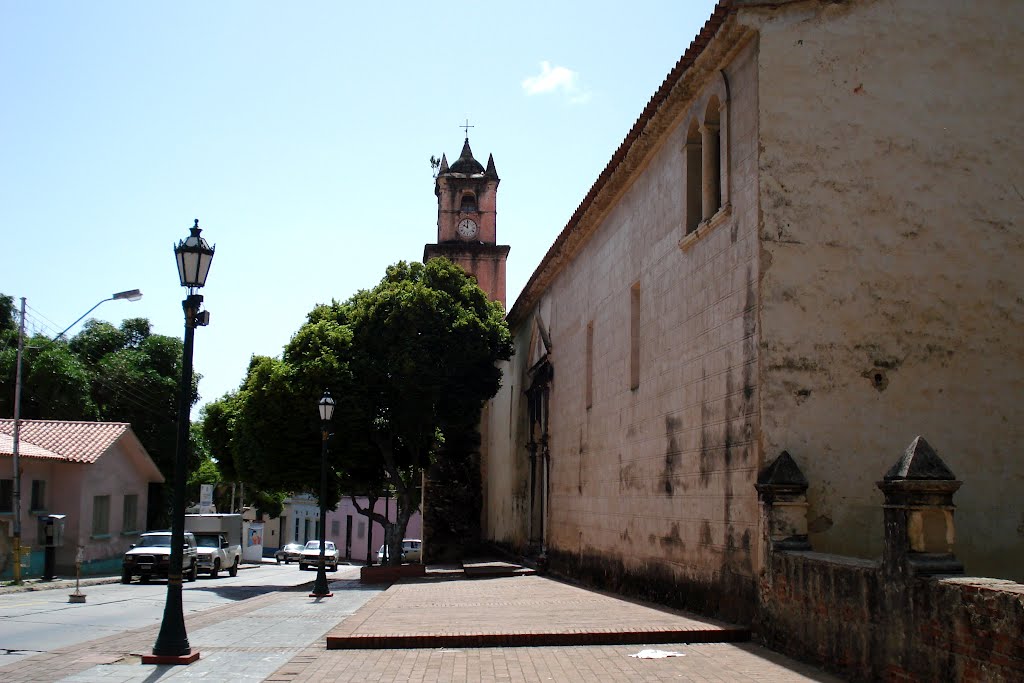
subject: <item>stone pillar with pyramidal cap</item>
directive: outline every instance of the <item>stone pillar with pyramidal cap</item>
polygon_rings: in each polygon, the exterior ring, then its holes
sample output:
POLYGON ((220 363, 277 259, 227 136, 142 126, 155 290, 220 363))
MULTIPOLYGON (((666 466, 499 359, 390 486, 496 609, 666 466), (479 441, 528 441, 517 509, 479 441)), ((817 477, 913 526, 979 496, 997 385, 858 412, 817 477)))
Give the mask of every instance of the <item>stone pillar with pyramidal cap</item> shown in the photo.
POLYGON ((962 574, 965 570, 953 553, 955 534, 953 515, 955 508, 952 497, 962 484, 923 437, 918 435, 877 485, 884 495, 884 529, 883 572, 890 577, 908 579, 914 576, 942 574, 962 574))
POLYGON ((806 493, 808 488, 808 481, 788 451, 782 451, 779 456, 760 472, 755 486, 762 506, 763 523, 769 545, 768 550, 811 550, 808 535, 807 513, 808 505, 806 493))

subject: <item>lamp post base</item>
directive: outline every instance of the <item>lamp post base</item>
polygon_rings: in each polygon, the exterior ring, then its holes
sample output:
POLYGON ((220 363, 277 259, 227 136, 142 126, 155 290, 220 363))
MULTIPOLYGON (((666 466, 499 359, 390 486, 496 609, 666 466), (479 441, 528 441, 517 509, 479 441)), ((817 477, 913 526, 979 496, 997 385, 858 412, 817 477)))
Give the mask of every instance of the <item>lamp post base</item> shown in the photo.
POLYGON ((322 593, 312 592, 307 597, 322 598, 326 598, 333 597, 334 594, 331 592, 322 593))
POLYGON ((153 665, 188 665, 200 659, 200 651, 193 651, 189 654, 185 655, 142 655, 142 664, 153 665))

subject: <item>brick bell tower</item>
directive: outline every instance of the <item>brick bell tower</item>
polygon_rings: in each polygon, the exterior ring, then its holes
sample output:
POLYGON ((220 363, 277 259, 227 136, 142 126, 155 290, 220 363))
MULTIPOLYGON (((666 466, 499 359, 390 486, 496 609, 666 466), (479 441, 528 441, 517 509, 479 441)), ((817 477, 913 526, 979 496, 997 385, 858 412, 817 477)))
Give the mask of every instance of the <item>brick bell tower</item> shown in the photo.
POLYGON ((493 157, 489 155, 486 169, 473 157, 467 134, 460 157, 449 167, 446 157, 442 156, 435 182, 435 194, 438 200, 437 243, 425 245, 423 260, 444 256, 461 267, 476 278, 478 284, 491 300, 498 301, 505 307, 506 261, 510 246, 496 244, 496 194, 500 180, 496 172, 493 157))

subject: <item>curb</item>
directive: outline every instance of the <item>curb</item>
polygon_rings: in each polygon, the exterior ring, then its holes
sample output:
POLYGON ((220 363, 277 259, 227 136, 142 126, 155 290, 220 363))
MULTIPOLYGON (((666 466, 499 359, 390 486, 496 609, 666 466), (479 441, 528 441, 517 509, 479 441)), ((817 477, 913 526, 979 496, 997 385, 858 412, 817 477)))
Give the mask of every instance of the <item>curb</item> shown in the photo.
MULTIPOLYGON (((74 590, 76 583, 74 578, 60 577, 50 581, 44 581, 38 578, 24 579, 21 585, 11 584, 0 586, 0 595, 11 593, 64 589, 74 590)), ((80 587, 118 583, 122 580, 119 574, 109 576, 93 576, 81 578, 79 582, 80 587)), ((239 570, 254 569, 261 565, 253 563, 247 563, 239 566, 239 570)))
MULTIPOLYGON (((13 585, 0 586, 0 595, 11 593, 64 589, 71 590, 75 588, 76 582, 72 579, 61 578, 45 582, 39 579, 30 579, 23 581, 21 585, 13 585)), ((120 576, 109 576, 105 577, 93 577, 82 579, 77 583, 81 587, 109 584, 120 582, 120 576)))
POLYGON ((326 636, 326 646, 327 650, 358 649, 412 649, 586 646, 681 643, 703 643, 748 642, 752 636, 748 628, 736 627, 713 629, 679 629, 644 631, 570 632, 439 634, 421 635, 370 635, 326 636))

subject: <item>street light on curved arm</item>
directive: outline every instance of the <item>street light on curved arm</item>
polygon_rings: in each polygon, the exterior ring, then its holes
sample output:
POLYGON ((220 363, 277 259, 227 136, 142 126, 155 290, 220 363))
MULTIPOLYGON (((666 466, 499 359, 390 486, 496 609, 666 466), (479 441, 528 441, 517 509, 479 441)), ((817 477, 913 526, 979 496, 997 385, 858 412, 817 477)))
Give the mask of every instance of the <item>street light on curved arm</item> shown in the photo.
POLYGON ((322 447, 321 452, 321 480, 319 501, 320 505, 320 525, 319 558, 317 576, 310 597, 324 598, 333 596, 327 582, 325 568, 326 525, 326 500, 327 476, 326 457, 330 423, 333 417, 335 406, 335 402, 326 389, 318 405, 321 422, 322 447))
POLYGON ((62 337, 73 327, 103 303, 114 300, 127 300, 133 302, 142 299, 142 292, 137 289, 133 289, 114 294, 110 297, 104 299, 98 302, 58 334, 54 337, 52 341, 57 341, 62 337))
MULTIPOLYGON (((199 652, 191 650, 184 623, 182 598, 186 468, 193 369, 194 328, 209 324, 209 312, 199 310, 204 297, 196 293, 205 283, 215 250, 200 235, 199 222, 197 218, 188 237, 174 247, 181 285, 187 289, 188 294, 182 303, 185 321, 182 370, 179 398, 172 506, 171 550, 165 607, 159 633, 151 654, 142 657, 143 664, 189 664, 199 659, 199 652)), ((194 579, 197 566, 193 563, 190 579, 194 579)))

